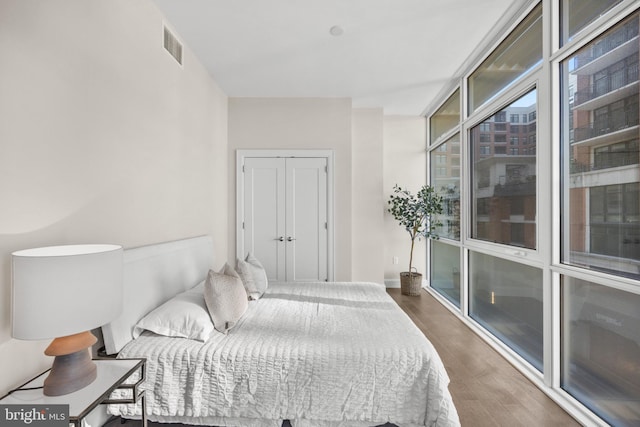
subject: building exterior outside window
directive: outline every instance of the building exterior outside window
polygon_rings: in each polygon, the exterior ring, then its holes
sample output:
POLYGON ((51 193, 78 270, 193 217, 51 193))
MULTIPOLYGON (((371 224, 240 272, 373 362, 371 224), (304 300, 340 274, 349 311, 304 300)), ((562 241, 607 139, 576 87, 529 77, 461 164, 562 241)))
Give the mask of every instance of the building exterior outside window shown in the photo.
POLYGON ((618 25, 562 63, 565 92, 571 94, 564 113, 565 192, 567 196, 565 204, 569 214, 564 224, 563 262, 640 278, 640 218, 638 214, 638 192, 640 153, 638 145, 640 116, 638 85, 638 14, 618 25))
POLYGON ((434 150, 439 154, 431 156, 432 172, 431 182, 435 189, 443 198, 443 214, 439 215, 438 219, 443 225, 436 230, 439 237, 460 240, 460 139, 459 134, 455 134, 440 145, 434 150))
POLYGON ((482 125, 493 123, 509 115, 519 117, 523 115, 530 117, 532 112, 536 110, 536 91, 534 90, 470 130, 470 151, 472 166, 472 198, 474 205, 472 211, 472 230, 471 237, 492 242, 524 247, 532 249, 536 249, 536 153, 520 155, 520 148, 530 148, 531 142, 535 143, 536 126, 535 122, 522 126, 505 123, 505 134, 493 134, 494 144, 487 146, 478 143, 482 125), (511 138, 512 132, 523 137, 517 139, 523 143, 512 147, 508 153, 505 146, 501 146, 503 139, 511 138), (513 213, 511 208, 514 198, 527 208, 518 214, 513 213), (485 215, 478 214, 478 200, 484 200, 484 204, 490 207, 485 215), (523 129, 528 132, 522 134, 523 129))

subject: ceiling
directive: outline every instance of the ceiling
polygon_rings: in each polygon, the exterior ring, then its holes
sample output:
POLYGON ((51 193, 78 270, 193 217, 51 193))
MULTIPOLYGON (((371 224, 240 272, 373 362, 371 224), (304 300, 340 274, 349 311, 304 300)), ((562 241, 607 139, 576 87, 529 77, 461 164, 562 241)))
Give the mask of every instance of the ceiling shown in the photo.
POLYGON ((154 0, 181 41, 193 51, 225 93, 231 97, 350 97, 354 108, 383 108, 386 115, 421 115, 497 23, 503 21, 524 0, 220 0, 154 0), (333 26, 340 26, 343 35, 335 36, 329 32, 333 26))

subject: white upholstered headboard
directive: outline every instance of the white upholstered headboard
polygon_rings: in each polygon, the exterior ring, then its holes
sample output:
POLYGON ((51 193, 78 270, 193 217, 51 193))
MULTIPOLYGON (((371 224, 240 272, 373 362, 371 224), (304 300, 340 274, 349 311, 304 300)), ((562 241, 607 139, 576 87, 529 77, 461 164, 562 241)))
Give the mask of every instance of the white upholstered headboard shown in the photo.
POLYGON ((132 332, 136 323, 149 312, 177 294, 191 288, 204 280, 213 262, 213 244, 209 235, 124 250, 124 297, 122 314, 112 322, 102 327, 103 337, 107 354, 114 354, 119 352, 125 344, 132 340, 132 332))

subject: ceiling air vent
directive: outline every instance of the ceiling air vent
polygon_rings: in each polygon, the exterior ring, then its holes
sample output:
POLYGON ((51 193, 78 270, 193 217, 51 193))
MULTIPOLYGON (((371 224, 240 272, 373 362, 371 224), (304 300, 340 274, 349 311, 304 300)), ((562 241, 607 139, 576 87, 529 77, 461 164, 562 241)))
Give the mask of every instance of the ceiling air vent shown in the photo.
POLYGON ((177 39, 173 33, 166 27, 164 27, 164 47, 176 60, 182 66, 182 45, 177 39))

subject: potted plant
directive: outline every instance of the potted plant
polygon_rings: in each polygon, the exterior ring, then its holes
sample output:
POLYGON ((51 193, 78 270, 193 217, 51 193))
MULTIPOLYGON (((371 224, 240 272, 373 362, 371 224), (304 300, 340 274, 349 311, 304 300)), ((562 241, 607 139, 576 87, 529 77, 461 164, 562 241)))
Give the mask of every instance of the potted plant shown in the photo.
POLYGON ((403 189, 396 184, 388 201, 389 206, 388 211, 408 232, 411 240, 411 246, 409 262, 409 272, 400 272, 401 290, 403 295, 420 296, 422 276, 412 265, 414 248, 416 239, 420 240, 421 237, 439 239, 434 230, 443 224, 434 218, 434 214, 441 214, 443 210, 443 198, 436 193, 433 187, 425 184, 414 196, 410 191, 403 189))

